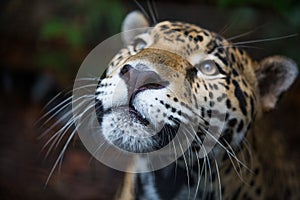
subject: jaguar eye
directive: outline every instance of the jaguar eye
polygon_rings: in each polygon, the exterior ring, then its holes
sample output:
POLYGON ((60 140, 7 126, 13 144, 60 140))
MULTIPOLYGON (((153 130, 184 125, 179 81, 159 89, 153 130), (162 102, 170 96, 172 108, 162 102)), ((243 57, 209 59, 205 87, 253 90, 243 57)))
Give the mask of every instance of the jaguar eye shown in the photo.
POLYGON ((218 74, 218 69, 215 62, 212 60, 206 60, 200 63, 195 65, 196 69, 203 73, 204 74, 210 76, 218 74))
POLYGON ((144 49, 146 47, 147 43, 143 40, 139 38, 135 40, 133 44, 133 46, 135 51, 144 49))

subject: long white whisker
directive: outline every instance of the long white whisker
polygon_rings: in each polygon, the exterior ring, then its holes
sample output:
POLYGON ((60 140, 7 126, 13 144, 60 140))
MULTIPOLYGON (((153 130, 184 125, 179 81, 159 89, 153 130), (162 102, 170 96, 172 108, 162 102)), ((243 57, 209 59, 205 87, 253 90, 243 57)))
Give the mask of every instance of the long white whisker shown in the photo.
MULTIPOLYGON (((243 173, 242 172, 240 163, 243 163, 243 165, 242 165, 244 168, 245 169, 252 173, 254 172, 247 166, 246 165, 245 163, 241 162, 239 163, 238 164, 238 168, 240 171, 240 176, 239 176, 243 182, 245 182, 243 178, 243 173)), ((234 155, 236 157, 237 157, 235 153, 234 152, 234 151, 230 145, 229 145, 227 141, 225 141, 234 155)), ((238 174, 238 171, 237 172, 238 174)))
MULTIPOLYGON (((77 122, 77 119, 80 119, 80 121, 84 121, 86 119, 81 117, 85 115, 84 114, 94 107, 94 105, 92 104, 90 105, 86 108, 85 109, 81 114, 76 117, 72 117, 74 118, 69 122, 67 123, 70 123, 70 127, 77 122)), ((63 136, 67 131, 69 128, 68 126, 66 129, 62 134, 62 136, 60 136, 60 138, 57 143, 56 148, 62 139, 63 137, 63 136)), ((86 117, 88 117, 87 115, 86 117)))
POLYGON ((60 96, 62 95, 62 92, 60 92, 56 95, 49 101, 48 100, 47 104, 41 109, 44 110, 55 100, 60 96))
POLYGON ((148 14, 140 3, 136 0, 134 0, 134 1, 142 12, 148 19, 151 19, 148 14))
MULTIPOLYGON (((104 142, 100 144, 96 149, 92 155, 96 155, 96 154, 101 148, 105 143, 106 142, 104 142)), ((91 162, 94 158, 94 156, 90 156, 92 157, 90 158, 88 164, 89 162, 89 166, 91 162)))
POLYGON ((235 24, 237 19, 236 19, 231 22, 231 23, 224 26, 223 27, 218 33, 221 35, 225 34, 228 30, 231 30, 229 29, 233 26, 234 22, 235 24))
MULTIPOLYGON (((69 97, 54 107, 52 109, 46 113, 39 119, 37 123, 44 119, 44 118, 49 116, 53 111, 59 108, 61 109, 58 110, 62 110, 65 107, 69 105, 70 102, 67 101, 70 101, 72 98, 72 96, 69 97), (65 106, 64 104, 67 102, 67 103, 65 106), (61 107, 63 104, 64 106, 61 108, 61 107)), ((56 114, 52 114, 51 117, 51 119, 47 119, 43 124, 43 125, 49 122, 55 115, 56 114)))
MULTIPOLYGON (((205 169, 205 181, 204 188, 202 196, 202 200, 203 198, 204 200, 207 189, 208 185, 207 187, 208 181, 208 174, 209 170, 208 167, 209 169, 208 162, 208 157, 206 157, 208 156, 204 157, 205 169)), ((204 148, 205 150, 205 147, 204 148)))
POLYGON ((264 39, 259 39, 246 41, 233 43, 235 44, 233 45, 246 44, 260 43, 263 42, 274 41, 278 40, 285 39, 297 36, 299 34, 291 34, 289 35, 276 37, 264 39))
POLYGON ((190 180, 189 173, 189 169, 185 155, 185 152, 184 152, 181 144, 179 140, 178 141, 180 149, 181 150, 185 165, 186 171, 188 182, 188 186, 190 186, 190 180))
MULTIPOLYGON (((85 101, 82 102, 74 108, 72 109, 74 110, 70 110, 67 112, 61 117, 53 124, 42 133, 44 134, 40 134, 42 135, 37 138, 40 139, 45 136, 45 135, 49 133, 49 131, 50 131, 67 118, 71 116, 70 115, 74 112, 72 111, 75 110, 79 109, 82 105, 83 104, 90 100, 94 100, 92 99, 87 99, 87 97, 83 96, 73 101, 77 101, 82 98, 86 98, 85 101)), ((71 102, 70 102, 64 106, 63 105, 63 109, 59 109, 60 111, 55 113, 52 117, 53 117, 63 110, 66 107, 71 105, 71 102)), ((49 119, 47 121, 42 124, 46 124, 49 119)))
POLYGON ((209 181, 210 185, 210 188, 212 192, 213 190, 212 177, 213 176, 212 169, 210 161, 210 159, 207 159, 209 172, 210 176, 209 175, 210 179, 210 183, 209 181))
POLYGON ((219 170, 218 164, 216 159, 214 160, 215 162, 216 172, 217 174, 218 182, 219 196, 220 200, 222 200, 222 193, 221 184, 221 180, 219 170))
POLYGON ((73 92, 76 91, 83 89, 92 88, 90 87, 95 87, 96 90, 96 85, 97 87, 98 83, 90 83, 92 84, 88 84, 78 87, 74 88, 73 91, 73 92))
POLYGON ((75 80, 78 81, 100 81, 101 79, 97 77, 89 77, 91 78, 87 77, 83 77, 85 78, 79 78, 75 80))
POLYGON ((244 33, 240 34, 227 38, 227 40, 231 41, 235 39, 236 39, 249 35, 253 33, 259 29, 265 26, 266 25, 262 25, 260 26, 259 26, 251 30, 244 33))
POLYGON ((64 146, 61 152, 55 162, 49 174, 44 187, 46 187, 48 184, 51 177, 54 172, 54 171, 60 160, 62 158, 65 151, 68 145, 76 132, 76 130, 74 130, 69 137, 64 146))
POLYGON ((48 157, 54 146, 57 147, 61 140, 69 129, 72 127, 73 123, 73 121, 66 123, 67 126, 65 126, 59 131, 50 138, 47 143, 43 146, 42 151, 53 139, 53 141, 50 146, 47 152, 46 151, 45 160, 48 157))
MULTIPOLYGON (((206 170, 206 162, 205 160, 207 159, 205 156, 204 161, 204 163, 205 167, 202 166, 201 171, 200 173, 200 161, 199 163, 200 158, 198 154, 198 152, 195 152, 197 164, 198 170, 197 172, 198 174, 197 184, 195 192, 194 199, 198 198, 197 197, 197 196, 199 189, 200 185, 203 172, 206 170)), ((201 142, 201 140, 198 136, 194 128, 191 125, 191 128, 193 132, 191 135, 194 136, 192 135, 193 133, 195 137, 197 142, 201 142)), ((205 175, 205 189, 206 187, 206 183, 207 179, 206 174, 205 175)), ((204 146, 204 150, 207 156, 207 153, 205 148, 204 146)), ((204 192, 206 189, 203 192, 202 196, 203 198, 204 192)), ((203 145, 202 143, 199 145, 203 145)))
POLYGON ((152 6, 156 20, 160 19, 159 18, 158 12, 156 4, 154 0, 152 0, 152 6))
POLYGON ((237 175, 240 179, 243 183, 244 182, 243 178, 238 171, 235 165, 233 159, 232 161, 232 157, 228 154, 228 151, 227 153, 229 158, 235 171, 237 175))
MULTIPOLYGON (((58 139, 54 139, 56 138, 60 135, 62 131, 66 129, 66 128, 70 126, 68 125, 73 123, 73 120, 72 120, 66 124, 58 131, 49 138, 51 139, 48 139, 48 140, 43 146, 41 151, 43 151, 49 144, 53 139, 54 141, 54 142, 58 139)), ((47 153, 46 154, 46 158, 48 155, 49 149, 47 153)), ((53 146, 52 144, 50 147, 50 149, 52 145, 53 146)))
POLYGON ((216 140, 214 141, 218 143, 217 144, 221 146, 226 152, 232 156, 232 158, 233 158, 239 163, 249 170, 252 171, 243 163, 231 152, 217 139, 208 131, 204 129, 203 131, 204 131, 214 140, 216 140))
POLYGON ((241 48, 256 49, 262 49, 264 48, 253 46, 246 45, 248 46, 244 45, 232 44, 228 45, 225 45, 217 47, 216 49, 222 49, 236 47, 241 48))
POLYGON ((244 144, 246 148, 250 158, 250 169, 254 168, 253 167, 253 158, 252 151, 246 138, 244 141, 243 139, 243 144, 244 144))
MULTIPOLYGON (((55 145, 55 147, 56 149, 63 138, 64 136, 67 132, 74 124, 78 119, 82 119, 81 118, 89 109, 93 108, 94 105, 93 104, 84 109, 86 110, 79 115, 75 117, 73 117, 57 132, 52 136, 51 137, 45 144, 42 149, 43 150, 53 139, 53 141, 48 150, 45 157, 49 157, 48 156, 52 150, 55 145)), ((82 103, 76 106, 75 109, 77 109, 81 107, 85 102, 82 102, 82 103)))
POLYGON ((175 178, 177 174, 178 161, 177 157, 177 153, 175 144, 174 140, 172 140, 172 144, 174 152, 175 167, 175 178))
POLYGON ((199 189, 202 177, 202 175, 205 169, 203 166, 200 166, 200 161, 199 163, 200 158, 197 152, 196 154, 198 169, 198 178, 197 183, 196 190, 194 198, 195 200, 197 197, 197 196, 199 189), (201 167, 201 172, 200 170, 201 167))
POLYGON ((156 19, 154 15, 154 13, 152 9, 152 7, 149 0, 147 2, 149 13, 150 11, 150 15, 155 25, 157 23, 156 19))
MULTIPOLYGON (((45 118, 47 116, 52 115, 44 122, 43 122, 42 126, 46 124, 52 119, 60 113, 66 108, 72 104, 71 100, 73 97, 72 95, 65 100, 53 108, 44 115, 41 119, 45 118), (51 114, 55 109, 58 109, 55 113, 51 114)), ((94 98, 94 95, 84 95, 72 101, 75 102, 76 102, 82 99, 85 99, 86 97, 86 101, 95 99, 94 98), (91 97, 93 98, 89 99, 87 99, 91 97)), ((59 119, 64 119, 68 116, 69 116, 72 111, 69 111, 62 117, 59 119)), ((40 138, 44 136, 45 134, 43 133, 40 137, 40 138)))

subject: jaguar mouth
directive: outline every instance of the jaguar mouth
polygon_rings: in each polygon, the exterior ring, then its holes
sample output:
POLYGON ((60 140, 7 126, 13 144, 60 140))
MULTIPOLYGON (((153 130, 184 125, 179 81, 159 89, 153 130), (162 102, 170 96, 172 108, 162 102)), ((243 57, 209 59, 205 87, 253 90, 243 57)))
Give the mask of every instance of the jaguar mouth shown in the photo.
POLYGON ((136 119, 142 124, 145 126, 147 126, 151 123, 143 116, 135 109, 134 108, 133 106, 129 106, 129 112, 132 117, 136 119))
POLYGON ((180 123, 178 119, 172 119, 173 123, 172 125, 168 124, 161 124, 160 128, 156 127, 155 122, 148 121, 151 120, 145 116, 140 112, 135 100, 140 93, 147 90, 156 90, 165 88, 169 83, 161 82, 159 83, 149 83, 141 86, 135 89, 131 88, 130 97, 127 104, 109 108, 104 110, 103 108, 102 101, 96 99, 96 114, 103 133, 107 141, 120 148, 127 151, 137 153, 146 153, 161 149, 167 145, 174 139, 178 131, 180 123))
POLYGON ((129 111, 136 119, 140 121, 143 125, 148 126, 150 123, 145 117, 140 114, 134 106, 133 101, 136 96, 140 93, 146 90, 153 89, 161 89, 165 87, 165 83, 161 84, 155 83, 150 83, 152 84, 147 84, 140 87, 133 92, 131 96, 128 105, 129 103, 129 111))

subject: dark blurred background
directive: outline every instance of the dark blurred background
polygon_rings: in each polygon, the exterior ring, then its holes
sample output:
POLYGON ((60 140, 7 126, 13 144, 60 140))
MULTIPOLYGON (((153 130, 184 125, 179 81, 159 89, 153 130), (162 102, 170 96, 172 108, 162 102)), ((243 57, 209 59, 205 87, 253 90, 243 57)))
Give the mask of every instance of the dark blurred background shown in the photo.
MULTIPOLYGON (((2 0, 0 7, 0 89, 1 93, 0 106, 0 199, 111 199, 115 193, 123 174, 111 169, 92 159, 78 139, 70 144, 59 170, 55 170, 46 187, 44 187, 52 167, 61 149, 61 144, 46 157, 47 150, 42 150, 43 144, 54 134, 54 130, 41 139, 37 139, 56 119, 52 119, 45 125, 36 122, 43 114, 51 109, 51 105, 58 103, 64 99, 64 94, 71 90, 73 81, 81 63, 91 50, 102 41, 111 36, 120 32, 121 23, 126 13, 138 8, 137 4, 132 1, 98 0, 85 1, 81 0, 34 0, 30 1, 14 0, 2 0), (63 95, 43 110, 44 105, 62 90, 63 95)), ((168 19, 185 21, 196 24, 219 33, 227 38, 253 31, 233 41, 238 42, 260 39, 266 39, 294 34, 299 35, 289 38, 257 43, 247 44, 246 49, 252 57, 258 60, 268 55, 279 54, 291 57, 300 65, 300 1, 294 0, 268 0, 264 1, 252 0, 206 0, 200 1, 192 0, 174 1, 155 1, 155 6, 158 12, 159 20, 168 19)), ((300 165, 300 148, 298 144, 300 140, 300 83, 299 78, 289 92, 282 99, 277 109, 267 114, 265 126, 273 130, 274 134, 282 135, 286 140, 288 151, 287 157, 291 157, 300 165)), ((148 11, 147 2, 139 1, 144 8, 148 11)))

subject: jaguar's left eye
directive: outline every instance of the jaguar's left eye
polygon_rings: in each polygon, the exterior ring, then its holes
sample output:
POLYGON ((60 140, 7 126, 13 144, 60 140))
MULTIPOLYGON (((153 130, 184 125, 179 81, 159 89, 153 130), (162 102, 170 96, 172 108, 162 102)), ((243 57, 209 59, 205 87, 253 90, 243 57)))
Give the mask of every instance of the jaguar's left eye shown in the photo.
POLYGON ((204 74, 210 76, 217 75, 218 73, 218 69, 215 62, 212 60, 206 60, 200 63, 195 65, 195 68, 204 74))
POLYGON ((134 50, 137 50, 135 51, 140 50, 141 50, 145 48, 147 44, 143 39, 142 39, 139 38, 135 40, 133 44, 134 50))

